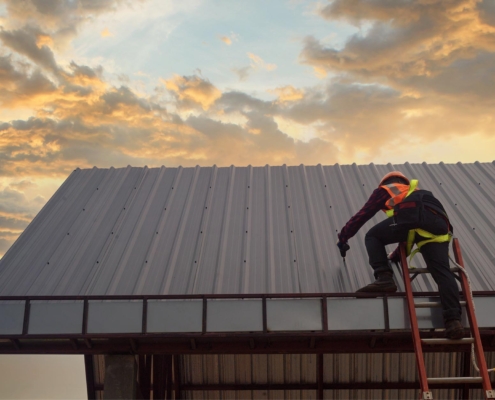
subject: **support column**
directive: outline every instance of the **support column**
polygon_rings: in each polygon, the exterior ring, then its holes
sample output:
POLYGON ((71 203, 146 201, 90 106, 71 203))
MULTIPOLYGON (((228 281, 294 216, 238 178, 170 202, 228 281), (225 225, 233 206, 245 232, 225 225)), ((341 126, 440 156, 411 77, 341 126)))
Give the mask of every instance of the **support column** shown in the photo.
POLYGON ((105 358, 105 375, 104 392, 103 396, 104 400, 117 399, 137 399, 137 366, 135 358, 133 355, 107 355, 105 358))

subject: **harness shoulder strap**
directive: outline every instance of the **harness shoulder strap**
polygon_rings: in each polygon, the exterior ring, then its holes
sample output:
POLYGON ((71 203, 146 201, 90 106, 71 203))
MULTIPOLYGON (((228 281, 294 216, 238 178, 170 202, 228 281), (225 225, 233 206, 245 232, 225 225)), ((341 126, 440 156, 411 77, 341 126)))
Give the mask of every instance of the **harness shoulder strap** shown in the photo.
POLYGON ((408 192, 406 196, 407 197, 416 189, 418 185, 418 181, 417 179, 413 179, 412 181, 411 179, 410 186, 408 192))

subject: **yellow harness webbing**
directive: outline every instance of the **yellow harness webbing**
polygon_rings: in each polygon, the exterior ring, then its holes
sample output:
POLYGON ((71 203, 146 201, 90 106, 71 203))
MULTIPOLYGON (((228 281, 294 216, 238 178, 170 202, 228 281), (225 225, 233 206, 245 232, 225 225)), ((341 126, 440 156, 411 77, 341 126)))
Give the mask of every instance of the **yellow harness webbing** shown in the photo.
POLYGON ((406 246, 406 256, 409 256, 409 264, 418 251, 420 251, 422 246, 429 243, 437 243, 450 242, 452 237, 452 233, 448 233, 443 235, 435 235, 422 229, 418 228, 409 230, 406 246), (412 248, 414 244, 414 240, 416 234, 426 239, 416 243, 417 248, 411 253, 412 248))

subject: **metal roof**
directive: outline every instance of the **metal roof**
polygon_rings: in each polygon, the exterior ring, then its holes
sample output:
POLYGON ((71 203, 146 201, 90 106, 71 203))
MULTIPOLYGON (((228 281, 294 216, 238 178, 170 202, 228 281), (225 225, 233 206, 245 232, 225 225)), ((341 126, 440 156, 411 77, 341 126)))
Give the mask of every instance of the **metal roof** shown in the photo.
MULTIPOLYGON (((385 217, 380 212, 350 242, 351 248, 345 266, 335 245, 336 234, 351 216, 358 211, 386 171, 398 170, 410 177, 419 179, 420 186, 431 190, 443 203, 455 227, 455 236, 459 237, 466 265, 470 272, 473 290, 495 291, 495 182, 495 162, 470 164, 431 164, 299 166, 160 168, 76 169, 67 179, 0 261, 0 295, 91 295, 253 293, 285 293, 352 292, 372 279, 363 240, 367 229, 385 217)), ((436 291, 436 287, 428 276, 416 279, 415 290, 436 291)), ((423 267, 421 257, 416 257, 413 264, 423 267)))

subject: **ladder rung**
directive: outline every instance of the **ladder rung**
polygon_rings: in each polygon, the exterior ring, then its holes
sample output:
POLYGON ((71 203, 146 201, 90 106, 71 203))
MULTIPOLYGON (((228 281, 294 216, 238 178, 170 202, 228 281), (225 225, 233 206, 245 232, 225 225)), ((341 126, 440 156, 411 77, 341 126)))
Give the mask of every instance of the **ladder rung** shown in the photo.
POLYGON ((428 383, 431 384, 442 384, 461 383, 482 383, 482 378, 480 377, 446 377, 444 378, 427 378, 428 383))
MULTIPOLYGON (((409 273, 414 274, 423 274, 430 273, 428 269, 426 268, 409 268, 409 273)), ((450 268, 451 272, 458 272, 461 270, 457 267, 452 267, 454 268, 450 268)))
POLYGON ((456 340, 447 339, 439 338, 432 338, 428 339, 421 339, 421 342, 425 344, 432 345, 441 345, 448 344, 446 345, 453 344, 467 344, 474 343, 474 338, 467 338, 456 340))
MULTIPOLYGON (((418 303, 415 303, 415 307, 418 308, 439 308, 441 307, 441 303, 439 302, 422 302, 418 303)), ((466 302, 465 301, 461 301, 460 304, 461 306, 465 306, 466 304, 466 302)))

